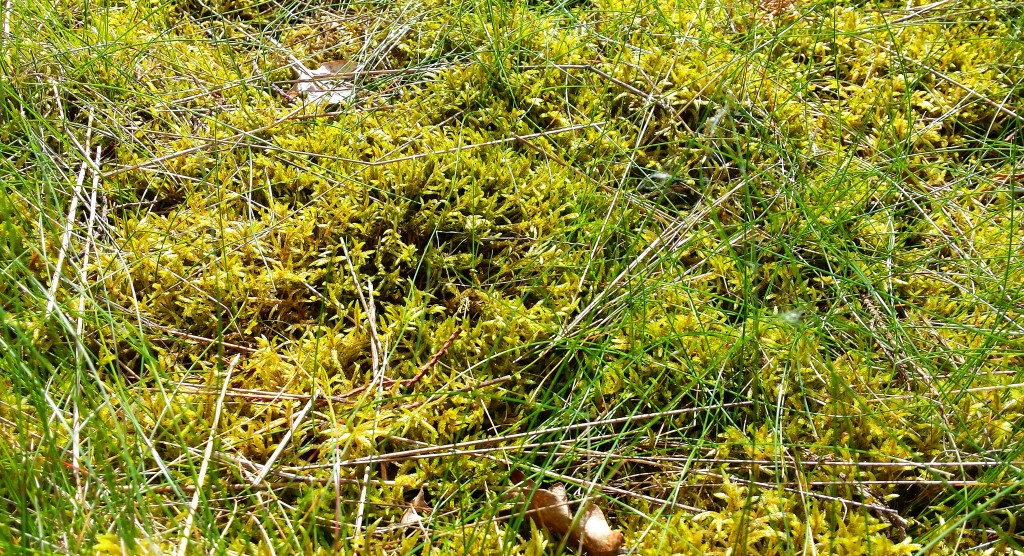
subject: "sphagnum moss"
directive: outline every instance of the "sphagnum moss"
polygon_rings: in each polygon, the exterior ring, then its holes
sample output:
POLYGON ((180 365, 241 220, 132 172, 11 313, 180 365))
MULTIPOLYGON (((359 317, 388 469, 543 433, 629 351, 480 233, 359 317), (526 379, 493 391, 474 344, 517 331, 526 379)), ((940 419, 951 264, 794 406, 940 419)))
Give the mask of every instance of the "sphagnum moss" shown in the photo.
POLYGON ((193 552, 540 554, 560 542, 511 513, 503 493, 513 468, 569 483, 571 497, 594 495, 636 554, 893 554, 1021 551, 1015 525, 1021 454, 1021 255, 1019 190, 1020 6, 964 1, 947 3, 485 2, 309 5, 238 2, 129 2, 101 5, 7 6, 0 68, 2 223, 0 450, 0 544, 41 552, 165 552, 179 545, 229 363, 235 356, 189 545, 193 552), (346 106, 305 105, 287 96, 298 62, 312 68, 339 58, 353 61, 356 101, 346 106), (408 497, 424 486, 432 509, 418 534, 395 529, 408 497), (403 451, 489 438, 496 442, 396 458, 403 451), (708 408, 680 415, 601 423, 604 419, 688 408, 708 408), (250 483, 277 452, 265 483, 250 483))

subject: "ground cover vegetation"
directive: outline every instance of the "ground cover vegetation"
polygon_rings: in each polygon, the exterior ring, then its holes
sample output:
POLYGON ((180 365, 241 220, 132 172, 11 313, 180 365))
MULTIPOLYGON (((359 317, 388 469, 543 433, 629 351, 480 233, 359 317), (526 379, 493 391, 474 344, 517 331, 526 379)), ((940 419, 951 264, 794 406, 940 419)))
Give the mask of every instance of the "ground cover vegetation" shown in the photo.
POLYGON ((592 524, 632 554, 932 554, 1021 552, 1024 399, 1021 117, 1024 7, 1005 1, 660 0, 311 2, 303 0, 139 0, 56 2, 5 1, 0 69, 0 541, 7 553, 188 553, 547 554, 604 550, 579 523, 592 524), (539 499, 570 501, 557 522, 529 518, 539 499))

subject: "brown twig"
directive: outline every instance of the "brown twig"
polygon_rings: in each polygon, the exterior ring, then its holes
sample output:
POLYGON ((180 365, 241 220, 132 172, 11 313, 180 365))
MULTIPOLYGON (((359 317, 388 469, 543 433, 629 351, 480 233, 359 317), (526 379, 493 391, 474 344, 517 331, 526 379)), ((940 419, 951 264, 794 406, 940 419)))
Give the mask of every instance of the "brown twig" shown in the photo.
MULTIPOLYGON (((643 91, 634 86, 611 75, 590 64, 553 64, 551 65, 530 65, 518 66, 518 69, 528 70, 531 69, 544 69, 553 68, 568 74, 568 70, 576 69, 591 72, 607 80, 633 95, 645 100, 651 99, 653 95, 643 91)), ((657 99, 655 103, 667 109, 671 109, 671 106, 664 98, 657 99)))
MULTIPOLYGON (((105 179, 125 173, 140 170, 150 170, 153 166, 203 150, 207 150, 216 145, 223 144, 234 146, 241 145, 244 138, 257 139, 254 143, 246 144, 246 148, 261 149, 272 149, 277 147, 261 144, 256 136, 277 126, 284 122, 295 119, 304 106, 298 108, 268 124, 251 130, 239 132, 226 138, 204 140, 202 144, 180 150, 127 166, 107 171, 102 174, 105 179)), ((377 167, 429 157, 465 151, 490 146, 505 144, 519 140, 571 132, 589 128, 599 128, 607 122, 594 122, 586 124, 571 125, 561 128, 519 136, 512 136, 434 151, 425 151, 388 159, 369 161, 325 154, 318 154, 322 159, 341 161, 371 167, 377 167)), ((300 150, 295 154, 303 154, 300 150)))
MULTIPOLYGON (((899 526, 904 528, 908 525, 908 521, 899 515, 898 511, 883 505, 857 501, 837 496, 832 496, 817 492, 806 490, 802 484, 795 488, 787 487, 781 487, 786 491, 819 499, 838 502, 847 506, 860 507, 872 510, 884 515, 899 526)), ((773 483, 762 482, 730 476, 729 481, 770 489, 779 489, 780 485, 773 483)), ((718 479, 724 482, 726 480, 723 475, 716 473, 703 471, 701 475, 718 479)))
MULTIPOLYGON (((480 447, 556 433, 564 434, 571 431, 591 428, 597 426, 608 426, 670 417, 719 409, 725 409, 750 406, 752 402, 742 401, 708 406, 695 407, 591 421, 524 432, 440 445, 432 445, 388 454, 372 458, 373 460, 402 461, 427 457, 442 457, 466 448, 480 447)), ((354 466, 366 464, 369 458, 363 457, 340 462, 344 466, 354 466)))
MULTIPOLYGON (((457 328, 436 353, 431 358, 427 363, 422 366, 415 376, 409 379, 399 380, 383 377, 382 387, 391 387, 398 383, 403 387, 408 387, 416 384, 436 365, 439 360, 448 350, 454 341, 461 333, 461 329, 457 328)), ((339 396, 345 398, 354 396, 366 390, 370 385, 366 385, 349 391, 339 396)))
MULTIPOLYGON (((238 388, 228 388, 226 396, 231 397, 242 398, 252 401, 274 402, 283 400, 302 401, 308 401, 312 395, 238 388)), ((429 361, 420 368, 416 375, 409 379, 398 380, 385 378, 383 385, 389 387, 398 384, 403 387, 408 387, 416 384, 432 369, 450 348, 455 339, 461 334, 461 329, 456 329, 437 352, 433 355, 429 361)), ((369 386, 362 386, 337 395, 328 396, 322 394, 318 396, 314 406, 321 407, 329 402, 346 403, 352 397, 364 392, 369 386)), ((510 380, 511 376, 508 375, 470 385, 455 391, 441 393, 445 395, 484 387, 510 380)), ((204 385, 187 383, 181 383, 176 386, 190 393, 208 395, 216 393, 204 385)), ((417 407, 428 402, 420 402, 411 407, 417 407)), ((156 391, 152 388, 146 388, 147 391, 156 391)))
POLYGON ((512 375, 507 375, 485 381, 468 385, 455 390, 442 392, 438 393, 426 400, 414 403, 405 407, 407 409, 414 409, 426 404, 434 402, 444 397, 473 390, 478 390, 490 386, 506 382, 512 379, 512 375))

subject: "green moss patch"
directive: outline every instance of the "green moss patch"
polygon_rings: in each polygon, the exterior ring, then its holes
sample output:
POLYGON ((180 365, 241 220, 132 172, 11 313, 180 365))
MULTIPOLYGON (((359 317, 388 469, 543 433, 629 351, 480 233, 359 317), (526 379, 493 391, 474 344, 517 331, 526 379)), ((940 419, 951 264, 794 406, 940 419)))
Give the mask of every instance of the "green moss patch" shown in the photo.
POLYGON ((1019 505, 1022 399, 1021 118, 1021 8, 967 0, 948 3, 564 2, 276 3, 190 1, 18 7, 1 56, 0 118, 4 277, 0 284, 0 446, 0 507, 14 519, 0 526, 0 541, 45 552, 167 552, 296 553, 543 554, 569 548, 514 513, 505 492, 513 469, 569 486, 573 499, 593 495, 636 554, 919 554, 1022 550, 1014 516, 1019 505), (305 70, 341 59, 349 64, 330 80, 353 91, 352 102, 328 105, 288 93, 305 70), (416 532, 397 526, 409 500, 423 487, 431 509, 416 532))

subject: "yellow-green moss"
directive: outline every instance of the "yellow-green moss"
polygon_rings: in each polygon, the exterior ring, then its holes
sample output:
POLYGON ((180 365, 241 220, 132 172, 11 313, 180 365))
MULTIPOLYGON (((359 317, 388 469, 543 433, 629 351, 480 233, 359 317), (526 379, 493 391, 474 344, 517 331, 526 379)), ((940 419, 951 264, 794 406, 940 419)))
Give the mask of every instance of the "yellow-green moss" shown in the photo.
MULTIPOLYGON (((949 461, 951 446, 970 459, 1019 450, 1020 395, 1009 369, 1021 363, 1020 343, 1002 331, 1021 316, 1010 286, 1021 281, 1019 194, 979 175, 1013 171, 1014 162, 983 146, 1020 125, 994 105, 1019 96, 1021 46, 1004 38, 1013 24, 985 2, 953 2, 949 22, 900 23, 898 13, 874 4, 799 3, 769 23, 756 3, 594 1, 561 11, 522 4, 356 6, 297 15, 270 4, 223 1, 165 6, 138 1, 98 8, 54 50, 26 41, 4 59, 22 95, 40 99, 55 79, 81 142, 89 112, 104 149, 102 195, 109 206, 102 246, 85 271, 115 316, 110 341, 94 345, 101 373, 113 373, 115 347, 140 328, 154 354, 139 371, 137 418, 160 456, 175 480, 191 481, 195 454, 210 434, 214 397, 176 389, 177 382, 216 391, 225 362, 240 353, 230 386, 260 392, 339 396, 372 382, 375 360, 387 359, 387 378, 408 381, 460 330, 435 367, 413 384, 388 383, 377 402, 361 394, 319 406, 300 427, 276 465, 300 470, 316 484, 289 488, 290 511, 310 551, 328 546, 336 499, 359 500, 358 485, 328 486, 333 462, 543 426, 559 404, 578 412, 552 421, 598 419, 606 408, 655 412, 689 404, 753 400, 706 427, 678 424, 675 447, 659 445, 603 480, 700 508, 701 513, 667 511, 622 498, 618 522, 639 554, 753 553, 911 554, 944 529, 941 506, 961 491, 946 485, 922 501, 899 501, 907 528, 868 507, 913 494, 890 483, 867 495, 855 481, 936 480, 916 467, 813 466, 782 478, 773 467, 703 463, 687 470, 657 465, 657 455, 767 461, 949 461), (364 39, 388 49, 368 70, 408 69, 407 75, 365 76, 351 106, 303 106, 285 98, 293 57, 308 65, 365 55, 364 39), (640 259, 647 247, 704 206, 708 211, 652 261, 640 259), (364 304, 371 287, 381 352, 374 357, 364 304), (566 328, 593 299, 608 293, 575 330, 566 328), (808 490, 769 486, 778 481, 837 485, 808 490), (384 31, 397 20, 413 22, 398 40, 384 31), (947 373, 920 377, 919 365, 947 373)), ((438 523, 467 524, 457 512, 495 502, 508 467, 500 458, 447 456, 392 465, 389 485, 370 488, 367 523, 389 523, 401 516, 402 487, 431 486, 438 523)), ((232 398, 218 426, 219 450, 260 464, 270 457, 305 401, 232 398)), ((421 553, 537 551, 544 538, 502 525, 438 536, 421 553)), ((40 316, 26 313, 0 323, 33 337, 43 351, 59 340, 32 331, 40 316)), ((264 542, 253 522, 230 522, 243 552, 264 542)), ((391 550, 416 544, 393 532, 374 537, 391 550)), ((68 307, 78 307, 75 288, 63 283, 57 297, 68 307)), ((152 493, 143 503, 157 508, 174 496, 152 493)), ((987 541, 981 528, 961 532, 973 544, 987 541)), ((565 455, 595 474, 592 458, 565 455)), ((55 260, 59 243, 51 236, 44 256, 55 260)), ((242 474, 215 478, 216 486, 245 480, 242 474)), ((344 467, 341 479, 360 479, 356 468, 344 467)), ((16 143, 24 131, 0 127, 16 143)), ((95 550, 114 551, 103 536, 95 550)), ((41 262, 35 278, 49 280, 41 262)))

